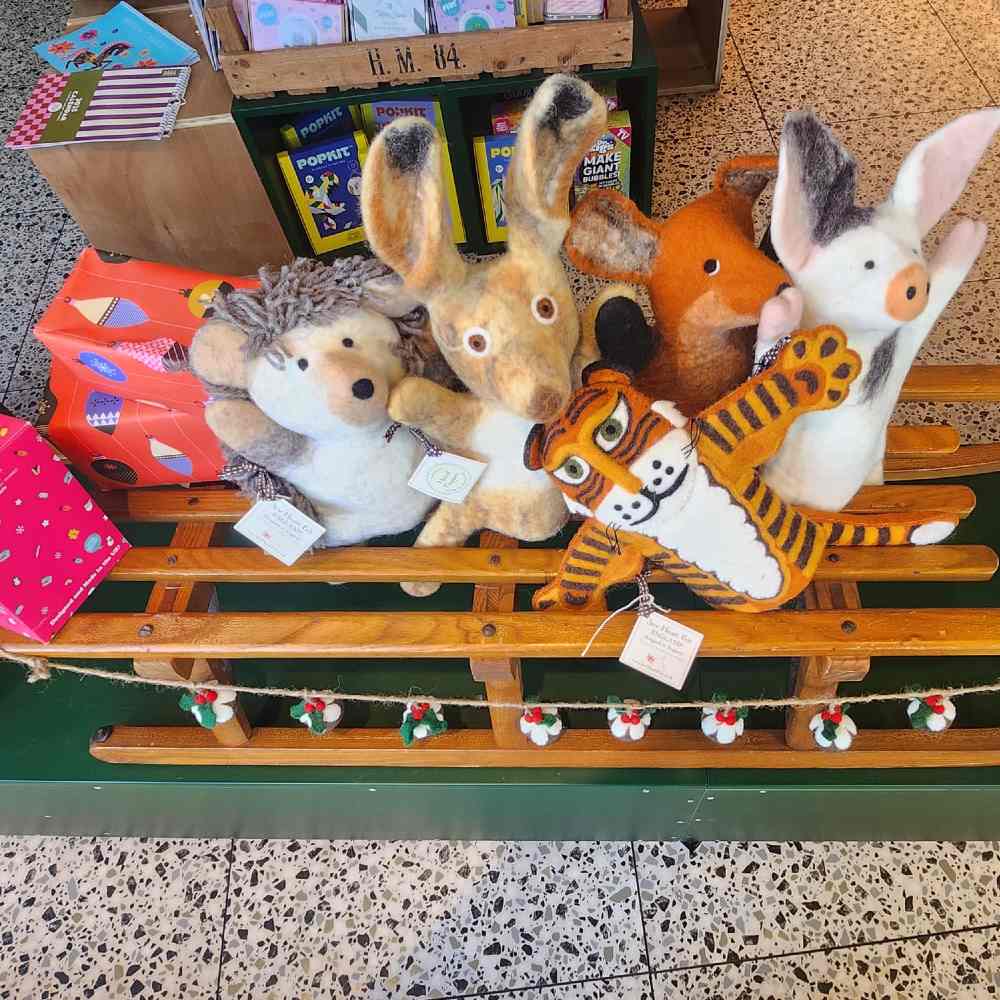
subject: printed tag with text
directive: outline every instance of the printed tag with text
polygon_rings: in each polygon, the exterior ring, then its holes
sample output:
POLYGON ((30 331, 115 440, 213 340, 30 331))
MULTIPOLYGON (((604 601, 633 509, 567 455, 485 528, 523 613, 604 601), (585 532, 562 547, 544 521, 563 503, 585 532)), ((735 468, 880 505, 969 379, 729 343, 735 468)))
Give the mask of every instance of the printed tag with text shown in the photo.
POLYGON ((487 467, 488 464, 454 454, 445 452, 438 455, 425 455, 409 480, 409 486, 426 495, 451 503, 460 503, 464 501, 487 467))
POLYGON ((272 501, 259 501, 234 526, 237 531, 287 566, 293 565, 325 532, 325 528, 298 510, 286 500, 279 499, 272 501))
POLYGON ((639 614, 631 633, 619 658, 622 663, 678 690, 682 689, 703 640, 702 634, 659 613, 655 612, 645 616, 639 614))

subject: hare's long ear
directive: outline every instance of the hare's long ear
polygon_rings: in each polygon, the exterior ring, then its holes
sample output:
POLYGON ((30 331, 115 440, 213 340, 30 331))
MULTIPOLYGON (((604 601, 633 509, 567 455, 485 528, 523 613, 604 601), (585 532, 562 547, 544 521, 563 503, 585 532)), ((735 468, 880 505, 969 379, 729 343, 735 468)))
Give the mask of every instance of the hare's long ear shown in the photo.
POLYGON ((826 245, 846 230, 870 222, 873 210, 855 206, 856 165, 852 156, 811 112, 798 112, 787 115, 782 132, 771 228, 772 241, 782 264, 792 272, 802 269, 816 247, 826 245))
POLYGON ((388 125, 374 140, 364 165, 361 197, 364 229, 370 246, 380 258, 402 277, 408 291, 425 303, 443 288, 460 284, 465 274, 465 265, 453 245, 442 181, 440 139, 431 122, 417 117, 403 117, 388 125))
POLYGON ((600 189, 589 192, 575 208, 566 242, 567 256, 579 270, 612 280, 646 283, 651 279, 659 247, 658 225, 643 214, 633 202, 619 192, 600 189))
POLYGON ((918 143, 903 162, 894 185, 891 197, 892 206, 904 208, 915 216, 921 235, 926 234, 951 207, 961 194, 969 178, 1000 126, 1000 108, 986 108, 959 117, 918 143))
POLYGON ((194 336, 189 353, 189 363, 193 372, 204 381, 215 385, 243 389, 247 388, 247 360, 245 352, 247 336, 234 325, 218 320, 213 320, 201 326, 194 336))
POLYGON ((556 75, 546 80, 534 95, 520 123, 514 152, 505 182, 505 192, 509 245, 515 252, 523 242, 549 254, 558 254, 569 225, 569 193, 575 172, 582 158, 606 127, 607 115, 605 100, 583 81, 566 75, 556 75))

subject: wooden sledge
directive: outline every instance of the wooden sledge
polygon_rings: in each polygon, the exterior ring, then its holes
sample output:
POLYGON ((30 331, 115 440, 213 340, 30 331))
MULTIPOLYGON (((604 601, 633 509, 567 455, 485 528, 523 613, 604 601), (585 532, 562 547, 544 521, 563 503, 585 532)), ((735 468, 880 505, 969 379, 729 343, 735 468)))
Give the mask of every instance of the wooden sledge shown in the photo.
MULTIPOLYGON (((296 668, 311 660, 368 661, 406 659, 419 679, 420 661, 463 659, 487 701, 521 703, 524 699, 521 660, 577 658, 604 616, 515 611, 515 586, 544 583, 556 573, 558 549, 518 548, 515 541, 486 531, 477 548, 437 549, 374 547, 325 550, 286 568, 260 550, 223 544, 227 527, 247 510, 247 500, 224 485, 122 491, 103 496, 102 504, 115 521, 176 524, 170 545, 131 549, 109 579, 153 584, 144 613, 80 613, 46 646, 0 632, 0 643, 16 654, 86 661, 129 658, 143 677, 228 682, 240 660, 290 660, 281 683, 297 688, 296 668), (223 584, 378 583, 402 579, 474 584, 468 611, 431 611, 418 599, 407 599, 403 611, 234 611, 216 607, 216 587, 223 584)), ((517 709, 491 708, 488 728, 459 728, 405 749, 395 728, 342 727, 318 738, 301 726, 253 726, 239 705, 234 719, 210 731, 191 725, 103 727, 93 738, 92 756, 110 763, 595 768, 907 768, 1000 765, 1000 728, 960 728, 934 735, 899 729, 863 730, 847 752, 819 750, 807 725, 816 708, 789 709, 784 730, 751 729, 734 747, 717 746, 696 730, 654 728, 638 743, 625 744, 611 737, 603 715, 591 711, 592 728, 570 727, 557 743, 539 750, 520 734, 517 709)), ((866 678, 873 656, 976 657, 1000 652, 1000 608, 863 608, 858 584, 893 582, 988 582, 997 570, 998 558, 990 546, 968 542, 962 526, 956 544, 878 549, 830 548, 802 608, 756 615, 710 610, 679 610, 672 616, 704 633, 701 658, 793 658, 797 666, 786 694, 838 701, 840 684, 866 678)), ((848 507, 854 512, 935 510, 965 520, 977 502, 969 485, 946 482, 901 485, 902 480, 946 479, 1000 469, 1000 445, 962 447, 952 428, 892 427, 886 466, 889 485, 863 488, 848 507)), ((1000 368, 916 368, 903 398, 1000 400, 1000 368)), ((616 660, 634 621, 627 613, 612 620, 595 639, 589 659, 616 660)), ((631 675, 618 666, 613 686, 627 694, 631 675)), ((656 572, 651 582, 669 582, 668 573, 656 572)), ((951 674, 939 678, 944 688, 957 682, 951 674)))

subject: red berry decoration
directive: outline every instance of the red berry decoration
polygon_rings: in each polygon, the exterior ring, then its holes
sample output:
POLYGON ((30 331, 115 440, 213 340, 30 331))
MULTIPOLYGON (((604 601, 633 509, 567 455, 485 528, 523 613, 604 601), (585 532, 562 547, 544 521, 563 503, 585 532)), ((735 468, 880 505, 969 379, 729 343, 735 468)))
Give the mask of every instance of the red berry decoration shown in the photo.
POLYGON ((209 689, 204 692, 205 699, 210 703, 214 703, 218 697, 218 692, 214 690, 209 689))
POLYGON ((429 703, 419 703, 412 706, 410 710, 410 714, 413 719, 417 721, 421 721, 429 707, 429 703))

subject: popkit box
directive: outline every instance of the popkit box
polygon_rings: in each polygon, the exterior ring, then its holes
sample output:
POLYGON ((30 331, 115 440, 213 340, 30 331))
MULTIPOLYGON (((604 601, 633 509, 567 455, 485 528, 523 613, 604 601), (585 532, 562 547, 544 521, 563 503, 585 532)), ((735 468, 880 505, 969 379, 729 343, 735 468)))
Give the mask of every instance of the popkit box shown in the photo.
POLYGON ((24 421, 0 414, 0 626, 35 641, 49 642, 129 548, 129 544, 36 430, 24 421))
POLYGON ((233 0, 233 6, 250 50, 259 52, 291 47, 299 47, 340 43, 346 40, 346 9, 343 0, 233 0))
POLYGON ((575 195, 578 201, 590 190, 603 188, 617 190, 627 197, 629 193, 632 129, 628 111, 619 111, 609 115, 607 130, 594 144, 582 160, 577 172, 574 185, 575 195))
POLYGON ((254 287, 256 281, 107 255, 88 248, 33 331, 53 355, 48 422, 49 439, 102 488, 210 481, 215 479, 223 461, 217 440, 203 419, 208 395, 186 366, 187 352, 195 332, 210 314, 212 297, 220 289, 254 287))

